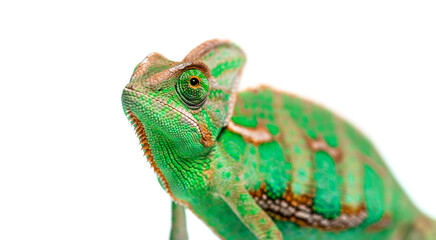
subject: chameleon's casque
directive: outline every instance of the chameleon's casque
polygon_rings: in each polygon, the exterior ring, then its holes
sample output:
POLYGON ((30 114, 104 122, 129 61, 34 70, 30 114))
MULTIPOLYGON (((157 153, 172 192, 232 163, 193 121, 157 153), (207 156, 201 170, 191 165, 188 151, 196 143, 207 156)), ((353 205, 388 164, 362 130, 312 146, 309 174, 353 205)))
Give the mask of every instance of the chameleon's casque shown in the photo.
POLYGON ((150 55, 136 67, 130 82, 123 91, 122 99, 124 112, 135 128, 144 152, 159 178, 161 184, 173 199, 173 225, 170 239, 187 239, 183 206, 188 208, 207 224, 220 238, 228 239, 436 239, 436 223, 418 210, 397 183, 368 139, 347 122, 320 106, 290 94, 266 87, 237 92, 239 78, 246 59, 242 49, 227 41, 213 40, 204 43, 193 50, 180 62, 171 61, 156 52, 150 55))

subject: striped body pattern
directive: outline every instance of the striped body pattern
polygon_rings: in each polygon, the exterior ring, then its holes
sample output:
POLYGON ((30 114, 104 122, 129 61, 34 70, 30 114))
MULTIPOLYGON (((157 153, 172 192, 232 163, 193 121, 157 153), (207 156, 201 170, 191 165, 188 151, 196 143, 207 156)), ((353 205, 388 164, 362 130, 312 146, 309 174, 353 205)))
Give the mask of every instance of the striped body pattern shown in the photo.
POLYGON ((134 127, 145 155, 157 174, 161 184, 173 200, 173 226, 170 239, 187 240, 183 208, 187 208, 199 217, 222 239, 436 239, 436 223, 418 210, 400 187, 369 140, 349 123, 321 106, 299 97, 264 86, 238 93, 237 88, 245 60, 245 54, 239 47, 227 41, 212 40, 204 43, 193 50, 180 62, 171 61, 156 53, 150 55, 136 67, 130 82, 123 91, 122 99, 124 112, 134 127))
POLYGON ((296 96, 265 87, 261 87, 239 93, 231 123, 220 138, 224 146, 241 168, 244 185, 258 205, 275 220, 283 224, 290 222, 295 225, 317 229, 321 232, 331 232, 334 239, 338 239, 341 232, 349 230, 353 232, 358 228, 365 230, 365 234, 376 236, 389 236, 391 226, 404 224, 406 227, 409 220, 423 218, 413 205, 389 172, 379 155, 369 141, 347 122, 320 106, 296 96))

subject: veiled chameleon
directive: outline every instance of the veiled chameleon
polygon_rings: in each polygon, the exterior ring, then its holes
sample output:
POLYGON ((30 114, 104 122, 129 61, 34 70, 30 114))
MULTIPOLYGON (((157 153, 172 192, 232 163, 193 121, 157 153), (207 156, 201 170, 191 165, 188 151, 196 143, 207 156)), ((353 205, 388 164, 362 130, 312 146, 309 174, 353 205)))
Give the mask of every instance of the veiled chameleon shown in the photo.
POLYGON ((238 82, 246 59, 242 49, 227 41, 212 40, 204 43, 193 50, 180 62, 171 61, 156 52, 150 55, 136 67, 130 82, 123 91, 122 99, 124 112, 135 128, 144 152, 159 178, 161 184, 173 200, 173 224, 171 239, 187 239, 183 206, 189 209, 201 219, 219 236, 224 239, 436 239, 436 223, 421 213, 408 198, 393 177, 368 139, 347 122, 317 104, 269 87, 262 87, 237 93, 238 82))

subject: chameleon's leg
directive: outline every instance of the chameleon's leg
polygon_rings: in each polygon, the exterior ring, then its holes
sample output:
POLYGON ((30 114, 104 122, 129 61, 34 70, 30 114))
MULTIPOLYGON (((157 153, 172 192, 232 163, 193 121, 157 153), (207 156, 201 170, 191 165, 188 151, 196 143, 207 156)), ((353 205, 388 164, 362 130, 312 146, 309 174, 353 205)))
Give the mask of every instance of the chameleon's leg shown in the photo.
POLYGON ((170 235, 170 240, 186 240, 188 239, 186 227, 185 211, 183 207, 184 206, 179 205, 174 202, 172 202, 172 223, 170 235))
POLYGON ((243 186, 238 185, 229 189, 223 198, 237 215, 240 219, 252 232, 258 239, 263 240, 284 240, 281 232, 266 212, 262 210, 243 186))

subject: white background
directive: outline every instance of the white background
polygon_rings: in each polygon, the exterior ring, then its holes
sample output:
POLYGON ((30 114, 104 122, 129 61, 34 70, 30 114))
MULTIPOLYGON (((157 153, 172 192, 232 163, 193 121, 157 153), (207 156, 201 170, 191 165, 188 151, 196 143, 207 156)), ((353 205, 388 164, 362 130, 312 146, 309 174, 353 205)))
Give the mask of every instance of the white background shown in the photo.
MULTIPOLYGON (((151 52, 157 51, 174 60, 180 60, 195 46, 210 38, 225 38, 234 41, 246 51, 248 59, 242 81, 243 88, 264 83, 293 92, 321 103, 353 122, 372 139, 405 189, 421 209, 436 218, 436 195, 434 191, 436 179, 436 112, 435 108, 436 52, 436 2, 430 1, 302 1, 292 3, 269 1, 243 3, 236 1, 163 2, 142 0, 137 2, 55 1, 7 1, 0 3, 0 104, 1 108, 0 141, 0 239, 168 239, 171 201, 160 187, 142 153, 132 128, 123 114, 120 101, 122 89, 128 82, 135 65, 151 52)), ((191 239, 216 239, 210 230, 189 212, 188 222, 191 239)))

